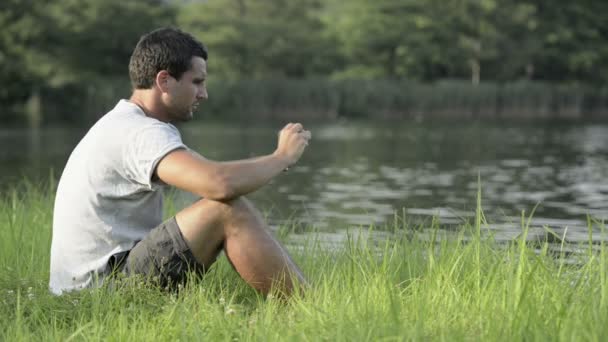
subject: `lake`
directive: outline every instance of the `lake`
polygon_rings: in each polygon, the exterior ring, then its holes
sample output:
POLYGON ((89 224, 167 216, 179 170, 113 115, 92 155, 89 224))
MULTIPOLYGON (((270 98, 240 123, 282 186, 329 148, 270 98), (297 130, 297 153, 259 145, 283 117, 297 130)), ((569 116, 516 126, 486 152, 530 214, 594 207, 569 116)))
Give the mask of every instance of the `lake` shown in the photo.
MULTIPOLYGON (((529 234, 540 237, 547 235, 547 228, 570 241, 588 241, 587 218, 600 221, 608 219, 608 126, 593 124, 513 124, 468 122, 447 124, 406 122, 376 123, 369 122, 335 121, 310 125, 313 136, 310 146, 299 163, 250 197, 264 213, 274 227, 285 221, 302 223, 302 227, 313 228, 330 236, 341 234, 346 228, 392 225, 395 219, 430 226, 432 216, 436 218, 440 227, 448 229, 474 217, 478 191, 481 186, 482 206, 489 224, 485 228, 495 234, 498 239, 510 240, 520 234, 522 211, 527 215, 536 207, 529 234)), ((46 180, 59 175, 72 149, 85 132, 86 128, 55 127, 36 130, 0 128, 0 190, 25 177, 36 180, 46 180)), ((275 148, 277 133, 283 124, 217 123, 194 121, 180 126, 185 143, 211 160, 226 160, 244 158, 272 152, 275 148)), ((194 197, 178 193, 178 203, 183 206, 194 197)), ((594 240, 598 240, 601 224, 596 224, 594 240)))

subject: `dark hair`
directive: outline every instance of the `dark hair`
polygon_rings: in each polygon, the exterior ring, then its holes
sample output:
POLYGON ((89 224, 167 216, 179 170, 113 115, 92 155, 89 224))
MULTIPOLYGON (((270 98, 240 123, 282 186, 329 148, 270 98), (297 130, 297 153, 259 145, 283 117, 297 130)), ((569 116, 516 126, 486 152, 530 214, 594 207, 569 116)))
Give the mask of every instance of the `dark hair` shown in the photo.
POLYGON ((191 35, 176 28, 160 28, 142 36, 136 46, 131 56, 129 66, 129 73, 132 85, 134 89, 150 89, 154 83, 157 73, 162 70, 167 70, 170 75, 179 80, 184 73, 191 68, 191 61, 192 57, 200 57, 206 60, 208 56, 206 47, 191 35))

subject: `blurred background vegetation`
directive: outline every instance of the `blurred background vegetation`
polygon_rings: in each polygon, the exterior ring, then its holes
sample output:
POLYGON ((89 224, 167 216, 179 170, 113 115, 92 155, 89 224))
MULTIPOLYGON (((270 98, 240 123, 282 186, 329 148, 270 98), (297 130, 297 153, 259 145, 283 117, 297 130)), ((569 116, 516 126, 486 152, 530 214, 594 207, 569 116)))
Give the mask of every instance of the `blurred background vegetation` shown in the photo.
POLYGON ((141 34, 161 26, 176 26, 192 33, 207 45, 209 50, 210 98, 199 117, 224 118, 270 118, 303 117, 321 119, 341 117, 437 119, 485 118, 492 119, 608 119, 608 2, 593 0, 563 1, 533 0, 300 0, 138 0, 3 0, 0 5, 0 97, 0 123, 38 125, 58 123, 90 123, 111 108, 118 98, 129 97, 128 62, 132 50, 141 34))

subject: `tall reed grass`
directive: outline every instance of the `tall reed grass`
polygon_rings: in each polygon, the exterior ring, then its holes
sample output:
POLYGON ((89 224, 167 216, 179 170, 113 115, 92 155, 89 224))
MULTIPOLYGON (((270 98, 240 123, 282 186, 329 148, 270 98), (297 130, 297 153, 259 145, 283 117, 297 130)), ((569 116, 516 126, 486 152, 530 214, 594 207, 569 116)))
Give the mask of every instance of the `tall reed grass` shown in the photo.
MULTIPOLYGON (((449 80, 430 83, 420 83, 392 80, 330 80, 326 79, 278 80, 241 80, 237 81, 213 80, 209 86, 209 99, 195 117, 222 119, 228 118, 257 120, 262 119, 333 119, 338 117, 380 119, 451 120, 475 119, 489 120, 608 120, 608 88, 597 88, 579 85, 565 85, 536 82, 484 83, 474 86, 467 81, 449 80)), ((46 89, 41 91, 41 106, 43 122, 92 122, 113 107, 118 99, 130 97, 128 80, 109 80, 89 84, 84 88, 46 89)))
MULTIPOLYGON (((324 340, 329 341, 428 340, 449 341, 470 340, 493 341, 601 341, 608 335, 607 253, 604 244, 588 249, 573 264, 572 257, 560 252, 552 253, 548 242, 531 244, 526 237, 529 221, 523 216, 521 237, 505 245, 498 244, 484 231, 485 221, 479 200, 476 220, 464 224, 451 236, 430 224, 430 234, 424 237, 400 219, 386 225, 392 232, 390 239, 380 241, 365 237, 374 227, 351 231, 341 246, 329 250, 312 233, 301 244, 289 246, 293 256, 310 279, 313 287, 285 302, 274 296, 261 298, 243 283, 223 258, 201 279, 194 279, 176 294, 138 283, 127 284, 121 287, 87 290, 58 297, 50 295, 47 288, 53 193, 53 185, 36 185, 25 182, 0 195, 0 341, 95 340, 138 341, 192 340, 247 341, 324 340)), ((594 227, 590 221, 590 235, 594 227)))

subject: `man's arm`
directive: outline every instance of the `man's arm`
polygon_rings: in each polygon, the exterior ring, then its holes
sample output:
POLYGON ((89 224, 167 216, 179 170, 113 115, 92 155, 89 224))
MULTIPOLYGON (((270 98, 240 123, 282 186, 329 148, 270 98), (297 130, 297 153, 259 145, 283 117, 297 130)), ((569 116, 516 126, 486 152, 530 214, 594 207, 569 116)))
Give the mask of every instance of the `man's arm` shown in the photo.
POLYGON ((158 164, 156 170, 156 176, 165 183, 193 193, 212 200, 225 201, 255 191, 280 173, 286 168, 294 164, 298 161, 307 145, 310 138, 310 132, 304 130, 301 124, 290 124, 281 130, 277 149, 274 153, 256 158, 226 162, 219 162, 208 160, 194 152, 185 150, 176 150, 166 155, 158 164))

